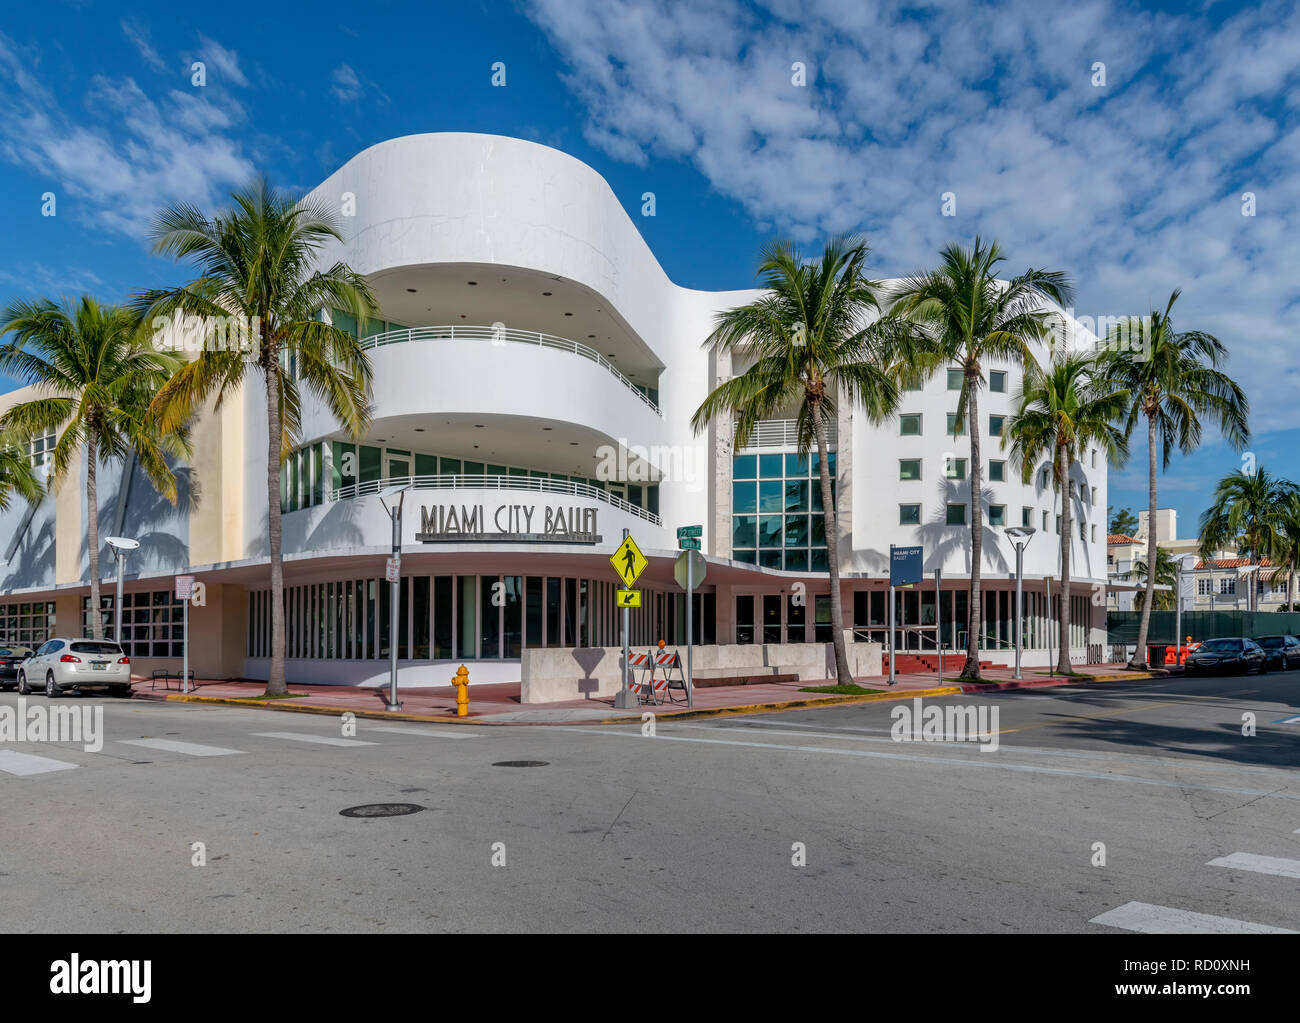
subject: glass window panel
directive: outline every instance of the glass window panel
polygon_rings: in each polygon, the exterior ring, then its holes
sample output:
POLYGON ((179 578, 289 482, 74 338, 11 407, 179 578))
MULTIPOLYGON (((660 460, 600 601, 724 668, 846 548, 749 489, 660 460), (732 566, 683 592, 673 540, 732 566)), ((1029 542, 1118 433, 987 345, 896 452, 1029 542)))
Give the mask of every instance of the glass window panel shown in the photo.
POLYGON ((991 461, 989 465, 989 480, 994 482, 1005 481, 1005 461, 991 461))
POLYGON ((790 477, 808 477, 810 465, 808 457, 793 453, 785 454, 785 476, 790 477))
POLYGON ((759 546, 763 548, 782 547, 782 517, 778 515, 772 516, 761 516, 758 523, 759 537, 759 546))
POLYGON ((785 552, 785 569, 791 571, 809 571, 809 552, 804 549, 790 549, 785 552))
POLYGON ((948 504, 946 507, 946 523, 949 525, 966 525, 966 506, 963 504, 948 504))
POLYGON ((757 486, 754 482, 744 481, 742 482, 733 482, 733 513, 752 513, 757 511, 757 486))
POLYGON ((921 521, 921 504, 904 504, 900 506, 899 525, 919 525, 921 521))
POLYGON ((755 516, 733 516, 733 533, 732 542, 733 548, 756 547, 756 533, 757 521, 755 516))
POLYGON ((783 509, 783 481, 779 480, 762 480, 759 484, 759 512, 765 512, 780 513, 783 509))
POLYGON ((990 391, 997 393, 1002 393, 1006 392, 1007 386, 1007 373, 1004 371, 992 371, 990 374, 990 391))
POLYGON ((920 414, 906 414, 900 416, 900 435, 905 436, 921 436, 922 418, 920 414))
POLYGON ((960 369, 949 368, 947 371, 947 389, 951 391, 957 391, 961 390, 964 380, 964 372, 960 369))
POLYGON ((906 459, 899 462, 899 480, 917 480, 921 478, 921 459, 906 459))
POLYGON ((779 550, 759 550, 759 563, 760 567, 764 567, 778 569, 782 569, 782 552, 779 550))
POLYGON ((733 458, 733 479, 740 480, 756 479, 757 474, 757 457, 753 455, 738 455, 733 458))
POLYGON ((440 473, 446 475, 459 475, 462 471, 462 460, 444 457, 441 457, 439 461, 440 467, 440 473))
POLYGON ((787 480, 785 484, 785 504, 784 511, 789 512, 801 512, 809 510, 809 480, 787 480))
POLYGON ((782 478, 783 456, 779 454, 764 454, 759 457, 759 472, 760 478, 765 479, 782 478))
POLYGON ((989 509, 989 526, 1001 527, 1005 525, 1005 505, 991 505, 989 509))
POLYGON ((790 547, 804 547, 808 545, 809 531, 809 515, 788 515, 785 520, 785 546, 790 547))

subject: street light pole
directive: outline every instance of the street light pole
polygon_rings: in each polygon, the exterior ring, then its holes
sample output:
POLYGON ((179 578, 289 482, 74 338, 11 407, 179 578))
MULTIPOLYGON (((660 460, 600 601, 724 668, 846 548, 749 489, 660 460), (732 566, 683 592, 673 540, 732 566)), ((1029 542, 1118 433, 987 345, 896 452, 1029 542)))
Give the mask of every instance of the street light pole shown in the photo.
POLYGON ((389 643, 390 649, 390 677, 388 698, 384 708, 389 711, 398 711, 402 708, 398 700, 398 642, 400 635, 399 623, 401 610, 400 586, 401 530, 402 510, 405 492, 410 488, 410 482, 404 485, 386 488, 378 496, 392 520, 392 552, 387 573, 390 581, 389 643), (384 500, 396 496, 396 501, 390 509, 384 500))
MULTIPOLYGON (((139 541, 131 538, 113 536, 105 539, 113 550, 116 563, 116 578, 114 612, 114 641, 123 645, 122 626, 123 585, 124 562, 127 553, 139 548, 139 541)), ((92 611, 96 616, 100 613, 98 607, 92 611)))
POLYGON ((1036 530, 1032 527, 1009 527, 1006 532, 1013 540, 1016 550, 1016 623, 1014 679, 1021 679, 1024 616, 1023 611, 1023 550, 1036 530))

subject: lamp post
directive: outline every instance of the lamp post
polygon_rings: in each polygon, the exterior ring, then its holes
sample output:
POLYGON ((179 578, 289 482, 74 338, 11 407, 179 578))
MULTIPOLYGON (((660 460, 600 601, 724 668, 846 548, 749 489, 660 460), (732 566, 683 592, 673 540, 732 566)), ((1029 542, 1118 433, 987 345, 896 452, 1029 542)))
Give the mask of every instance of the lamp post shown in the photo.
POLYGON ((1174 634, 1175 664, 1181 664, 1181 658, 1180 651, 1183 639, 1182 633, 1183 587, 1184 571, 1188 560, 1196 560, 1197 556, 1193 554, 1186 554, 1176 557, 1175 607, 1176 617, 1174 634))
POLYGON ((1016 637, 1014 678, 1018 680, 1022 678, 1021 667, 1023 640, 1023 550, 1036 531, 1033 526, 1007 527, 1006 532, 1012 539, 1016 549, 1016 637))
MULTIPOLYGON (((113 550, 116 563, 116 582, 114 612, 114 640, 123 645, 122 626, 123 582, 123 568, 126 554, 139 548, 139 541, 131 538, 111 536, 105 540, 113 550)), ((96 608, 93 613, 98 614, 100 609, 96 608)), ((122 650, 125 654, 125 645, 122 650)))
POLYGON ((389 695, 384 708, 389 711, 398 711, 402 708, 397 696, 398 649, 400 610, 401 518, 405 492, 412 486, 409 482, 403 485, 389 487, 379 493, 380 500, 392 521, 392 556, 389 560, 386 572, 391 587, 390 596, 389 644, 390 650, 390 672, 389 695), (397 498, 390 509, 386 499, 397 498))

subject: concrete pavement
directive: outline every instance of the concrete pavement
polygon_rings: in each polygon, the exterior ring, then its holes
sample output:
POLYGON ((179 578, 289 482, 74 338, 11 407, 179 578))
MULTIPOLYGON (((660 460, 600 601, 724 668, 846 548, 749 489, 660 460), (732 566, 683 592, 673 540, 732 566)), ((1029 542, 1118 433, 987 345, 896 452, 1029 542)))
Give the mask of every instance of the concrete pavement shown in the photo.
POLYGON ((964 743, 895 743, 889 734, 894 704, 858 704, 721 720, 657 721, 653 739, 638 724, 512 729, 361 722, 345 737, 336 718, 270 715, 244 708, 80 698, 104 706, 108 736, 101 753, 46 743, 14 744, 14 750, 67 765, 39 774, 0 773, 6 816, 6 918, 9 931, 844 931, 1079 932, 1180 925, 1300 930, 1300 898, 1287 864, 1300 864, 1300 722, 1300 672, 1261 678, 1157 681, 946 697, 928 702, 999 709, 997 753, 964 743), (341 809, 380 802, 417 802, 422 812, 386 819, 348 819, 341 809), (1241 735, 1242 713, 1256 715, 1257 735, 1241 735), (202 842, 205 865, 191 865, 202 842))

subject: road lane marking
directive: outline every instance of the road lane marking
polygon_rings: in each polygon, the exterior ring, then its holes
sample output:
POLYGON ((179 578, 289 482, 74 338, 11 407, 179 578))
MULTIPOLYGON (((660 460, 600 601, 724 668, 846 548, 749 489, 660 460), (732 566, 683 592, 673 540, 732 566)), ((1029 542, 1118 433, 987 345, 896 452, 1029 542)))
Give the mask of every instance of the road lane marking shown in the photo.
POLYGON ((72 769, 79 766, 77 764, 11 750, 0 750, 0 771, 17 776, 26 776, 72 769))
POLYGON ((375 731, 406 735, 412 735, 445 737, 461 739, 466 738, 480 738, 483 733, 475 731, 470 731, 464 726, 451 727, 443 729, 433 728, 423 728, 404 726, 373 726, 367 725, 363 730, 367 732, 375 731))
POLYGON ((1296 860, 1238 852, 1209 861, 1207 865, 1224 867, 1291 878, 1300 878, 1300 860, 1296 860))
MULTIPOLYGON (((1209 761, 1199 761, 1189 764, 1186 757, 1194 756, 1209 757, 1210 754, 1197 750, 1174 751, 1179 754, 1139 754, 1069 749, 1064 747, 1038 747, 1000 743, 999 752, 1028 754, 1103 761, 1130 760, 1142 763, 1194 767, 1198 770, 1229 773, 1273 773, 1287 770, 1282 767, 1232 765, 1225 766, 1209 761)), ((672 729, 687 728, 720 732, 750 732, 767 735, 780 734, 812 736, 837 741, 869 742, 895 746, 906 745, 895 739, 863 734, 846 734, 870 731, 878 731, 889 735, 890 729, 869 730, 865 729, 836 728, 834 732, 775 726, 756 728, 759 722, 752 722, 748 725, 716 725, 671 721, 672 729)), ((958 750, 979 744, 977 739, 962 742, 928 743, 935 752, 958 750)))
POLYGON ((159 738, 147 738, 135 740, 118 740, 124 744, 143 747, 163 751, 179 753, 199 757, 206 757, 243 754, 243 751, 159 738))
POLYGON ((978 760, 941 755, 935 756, 825 747, 788 745, 775 743, 714 739, 658 733, 654 739, 647 739, 638 731, 580 727, 556 726, 558 730, 632 738, 642 742, 669 741, 732 746, 792 752, 816 753, 863 758, 909 761, 941 766, 958 765, 1026 773, 1044 774, 1172 788, 1184 791, 1204 791, 1251 796, 1256 798, 1271 797, 1300 801, 1300 792, 1293 793, 1278 790, 1262 791, 1223 786, 1198 785, 1126 775, 998 762, 995 754, 978 760))
POLYGON ((274 738, 333 746, 349 747, 375 745, 375 743, 352 739, 348 739, 329 736, 321 736, 304 733, 282 732, 260 732, 250 734, 256 736, 274 738))
POLYGON ((1219 916, 1132 901, 1093 918, 1091 923, 1144 933, 1163 934, 1229 934, 1262 933, 1293 934, 1297 931, 1219 916))

